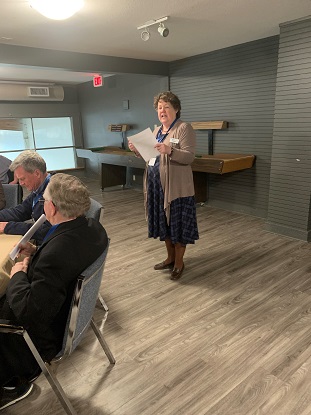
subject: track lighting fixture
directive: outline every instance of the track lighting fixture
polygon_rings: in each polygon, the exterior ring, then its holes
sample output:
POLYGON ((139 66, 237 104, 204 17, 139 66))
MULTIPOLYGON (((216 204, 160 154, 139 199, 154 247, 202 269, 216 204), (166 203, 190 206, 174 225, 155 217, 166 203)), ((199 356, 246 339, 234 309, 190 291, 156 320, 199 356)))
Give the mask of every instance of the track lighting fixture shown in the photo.
POLYGON ((169 34, 169 29, 165 27, 163 23, 160 23, 158 29, 159 34, 164 37, 167 37, 169 34))
POLYGON ((141 39, 144 41, 148 41, 150 37, 150 33, 147 28, 143 28, 145 29, 141 32, 141 39))
POLYGON ((141 33, 141 38, 144 42, 145 41, 149 40, 150 36, 150 31, 149 33, 148 27, 158 24, 159 25, 158 29, 158 33, 163 37, 167 37, 169 34, 169 30, 168 28, 164 26, 163 22, 167 20, 169 16, 164 17, 156 20, 152 20, 148 21, 144 24, 136 28, 139 30, 143 30, 141 33))

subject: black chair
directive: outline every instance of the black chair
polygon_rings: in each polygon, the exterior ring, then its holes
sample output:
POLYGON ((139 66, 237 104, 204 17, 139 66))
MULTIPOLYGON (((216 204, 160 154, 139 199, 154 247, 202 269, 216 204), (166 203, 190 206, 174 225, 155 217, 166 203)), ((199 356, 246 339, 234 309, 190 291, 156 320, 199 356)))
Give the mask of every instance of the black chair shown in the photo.
MULTIPOLYGON (((96 336, 111 364, 115 364, 115 359, 104 338, 93 319, 93 315, 100 286, 108 249, 108 246, 101 256, 81 274, 77 281, 65 330, 63 342, 63 348, 53 361, 58 364, 63 361, 65 357, 70 356, 78 345, 87 329, 91 326, 96 336)), ((67 414, 72 415, 76 415, 76 412, 72 406, 65 393, 48 363, 44 362, 32 341, 25 328, 2 322, 0 325, 0 333, 6 333, 9 335, 22 335, 46 378, 54 391, 67 414)), ((104 319, 106 321, 107 313, 104 319)))
POLYGON ((5 208, 9 208, 14 207, 21 203, 22 203, 22 199, 23 195, 22 188, 19 184, 3 184, 3 188, 6 202, 6 204, 5 208))

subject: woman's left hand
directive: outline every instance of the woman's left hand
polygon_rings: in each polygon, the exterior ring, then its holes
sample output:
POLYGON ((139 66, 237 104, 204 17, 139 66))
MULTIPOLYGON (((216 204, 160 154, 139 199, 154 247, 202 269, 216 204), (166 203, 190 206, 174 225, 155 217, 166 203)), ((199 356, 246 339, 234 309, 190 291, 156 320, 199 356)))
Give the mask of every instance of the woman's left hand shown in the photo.
POLYGON ((171 147, 166 145, 163 143, 157 143, 154 147, 158 150, 160 154, 170 154, 171 152, 171 147))

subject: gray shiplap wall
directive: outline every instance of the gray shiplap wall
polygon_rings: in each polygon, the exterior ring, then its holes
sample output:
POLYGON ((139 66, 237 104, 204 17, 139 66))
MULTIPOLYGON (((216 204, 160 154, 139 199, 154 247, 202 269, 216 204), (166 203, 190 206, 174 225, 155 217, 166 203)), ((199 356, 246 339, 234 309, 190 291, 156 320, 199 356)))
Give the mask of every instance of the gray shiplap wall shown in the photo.
POLYGON ((311 240, 310 233, 310 224, 311 156, 311 19, 307 19, 282 25, 280 29, 280 40, 276 95, 274 128, 271 167, 271 177, 269 197, 269 205, 267 229, 305 240, 311 240))
MULTIPOLYGON (((267 217, 274 110, 279 38, 276 36, 208 53, 174 62, 170 64, 170 89, 180 97, 182 105, 182 119, 190 121, 224 120, 229 122, 229 129, 214 132, 214 153, 239 153, 256 155, 256 164, 252 169, 223 175, 209 175, 209 205, 263 217, 267 217)), ((207 153, 207 132, 197 131, 197 154, 207 153)))

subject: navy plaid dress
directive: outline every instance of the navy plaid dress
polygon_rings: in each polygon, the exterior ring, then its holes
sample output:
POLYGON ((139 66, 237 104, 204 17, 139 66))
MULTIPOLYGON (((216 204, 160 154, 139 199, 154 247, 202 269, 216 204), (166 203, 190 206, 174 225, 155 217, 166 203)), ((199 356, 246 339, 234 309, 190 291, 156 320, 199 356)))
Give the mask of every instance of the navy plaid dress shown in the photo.
POLYGON ((168 226, 163 206, 164 204, 164 197, 160 179, 159 165, 160 163, 160 156, 157 156, 154 166, 148 166, 148 181, 147 185, 148 203, 148 237, 158 238, 162 241, 170 238, 173 244, 179 243, 183 245, 192 244, 199 239, 196 216, 196 209, 194 196, 178 198, 172 201, 170 205, 170 225, 168 226))

